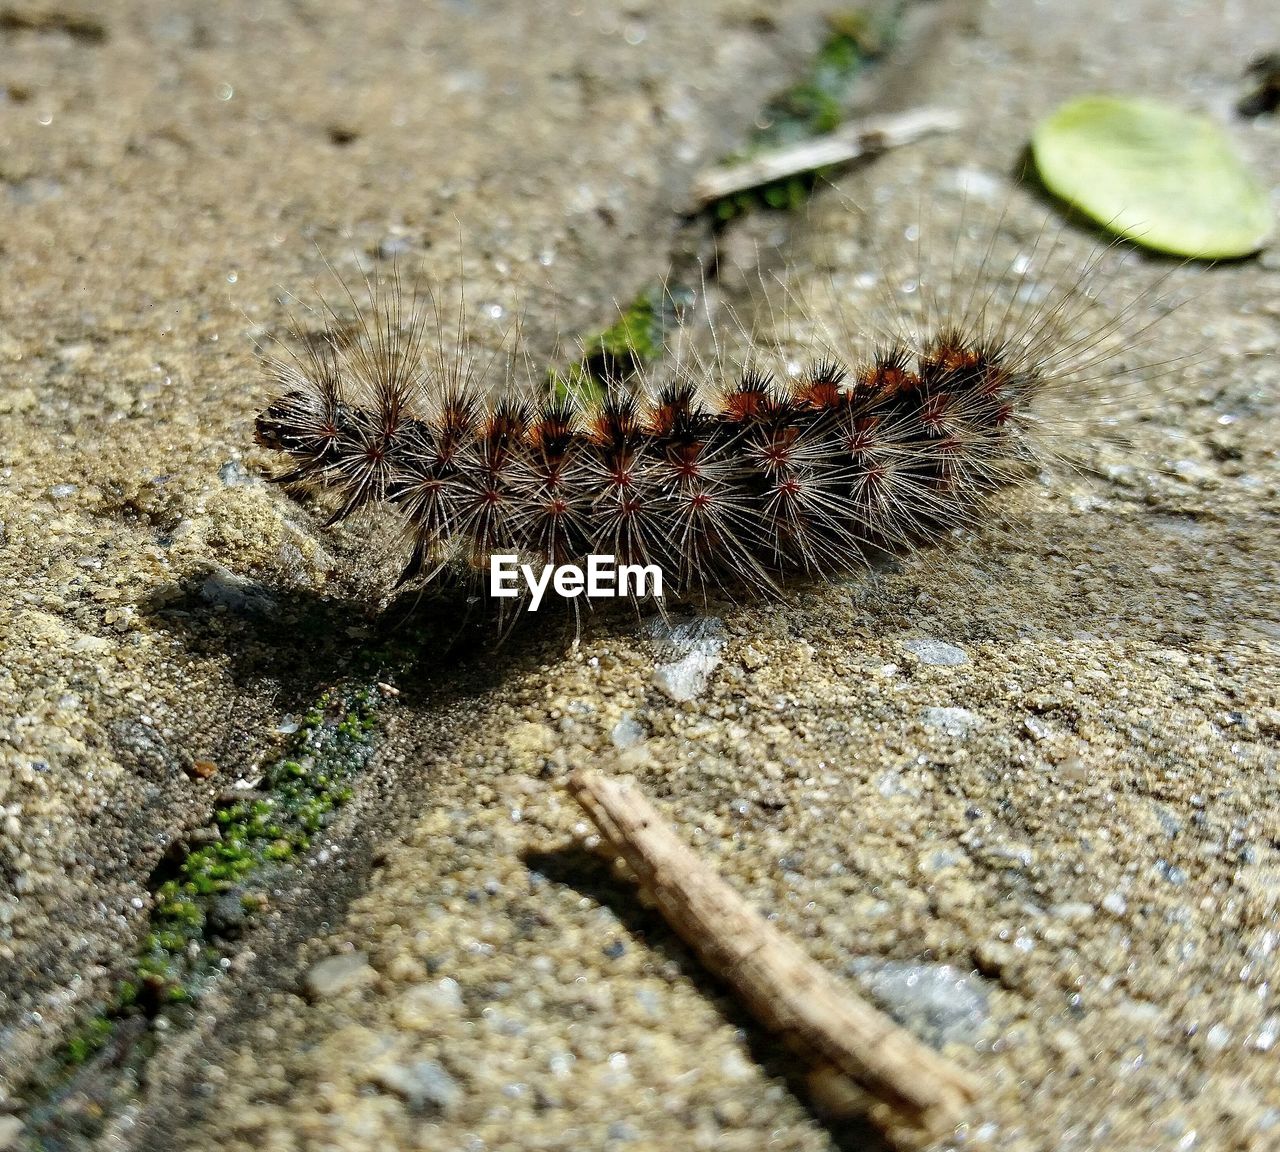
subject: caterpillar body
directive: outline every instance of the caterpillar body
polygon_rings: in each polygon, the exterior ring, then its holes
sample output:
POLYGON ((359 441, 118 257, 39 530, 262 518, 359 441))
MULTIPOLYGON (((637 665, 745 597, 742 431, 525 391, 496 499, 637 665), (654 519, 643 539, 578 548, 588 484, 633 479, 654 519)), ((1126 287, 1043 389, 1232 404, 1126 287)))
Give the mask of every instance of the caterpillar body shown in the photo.
POLYGON ((278 395, 256 419, 257 441, 287 457, 289 468, 275 478, 287 486, 327 488, 336 502, 329 526, 369 505, 390 505, 404 520, 408 557, 399 581, 429 580, 450 566, 478 574, 500 553, 555 567, 605 553, 625 565, 659 565, 670 595, 775 594, 790 577, 830 579, 863 570, 874 553, 914 548, 976 519, 991 493, 1036 461, 1034 401, 1079 368, 1097 341, 1075 339, 1068 356, 1046 336, 1061 307, 989 308, 913 336, 897 336, 863 359, 833 342, 788 374, 768 372, 749 354, 732 367, 721 358, 678 365, 645 389, 615 384, 593 402, 549 389, 542 397, 517 388, 495 398, 460 352, 429 351, 427 307, 395 277, 368 282, 370 301, 351 330, 336 322, 292 356, 267 361, 278 395))

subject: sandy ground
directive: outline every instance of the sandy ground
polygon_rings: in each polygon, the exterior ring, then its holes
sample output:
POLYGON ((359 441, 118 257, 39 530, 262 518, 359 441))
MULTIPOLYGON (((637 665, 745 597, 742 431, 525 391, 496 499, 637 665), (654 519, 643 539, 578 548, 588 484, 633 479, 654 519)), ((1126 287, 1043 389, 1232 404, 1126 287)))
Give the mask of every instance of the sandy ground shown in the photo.
POLYGON ((97 34, 6 30, 4 391, 6 716, 11 750, 4 800, 17 824, 6 838, 6 976, 3 1051, 23 1054, 31 1024, 61 1024, 44 1000, 92 995, 93 966, 141 923, 144 879, 175 828, 206 821, 216 780, 200 791, 180 770, 190 757, 235 758, 232 711, 276 713, 270 692, 308 694, 309 686, 285 684, 260 695, 237 682, 256 637, 215 637, 201 653, 153 616, 217 564, 251 577, 294 564, 300 581, 323 582, 325 561, 274 491, 235 483, 264 391, 253 342, 300 307, 276 299, 290 291, 311 302, 327 256, 350 276, 365 253, 431 245, 433 274, 456 281, 460 261, 478 314, 472 338, 496 346, 518 306, 541 337, 609 322, 612 303, 664 273, 675 198, 699 156, 729 147, 728 129, 753 107, 736 88, 744 70, 781 83, 816 44, 822 28, 798 12, 796 32, 762 31, 713 8, 694 21, 657 11, 635 28, 618 10, 577 17, 529 7, 444 6, 426 21, 415 4, 369 17, 361 3, 318 7, 211 5, 183 14, 143 3, 89 19, 97 34), (658 68, 695 80, 666 80, 657 98, 643 95, 658 68), (671 119, 655 123, 655 98, 671 119))
MULTIPOLYGON (((651 631, 625 618, 521 630, 499 653, 426 655, 383 715, 374 766, 349 808, 182 1032, 161 1043, 131 1101, 81 1137, 31 1120, 28 1074, 99 1001, 147 925, 149 879, 171 841, 208 823, 218 794, 278 748, 276 729, 351 665, 394 573, 360 527, 328 534, 259 476, 271 462, 250 441, 263 393, 253 342, 288 321, 281 292, 305 292, 328 256, 349 276, 378 252, 421 254, 442 284, 465 276, 477 346, 494 348, 519 313, 535 353, 594 326, 668 267, 691 172, 738 140, 761 98, 798 69, 823 32, 809 5, 789 5, 785 19, 748 4, 587 6, 419 5, 203 5, 185 14, 141 3, 4 25, 0 342, 0 833, 0 1146, 323 1149, 832 1148, 870 1145, 812 1110, 778 1053, 625 883, 576 847, 583 822, 559 784, 580 763, 631 771, 706 857, 826 966, 870 992, 981 1079, 984 1102, 951 1145, 999 1149, 1272 1148, 1280 1138, 1280 1011, 1274 998, 1280 934, 1276 486, 1280 266, 1272 256, 1208 270, 1119 253, 1106 264, 1099 314, 1132 304, 1133 362, 1152 365, 1112 409, 1121 442, 1083 448, 1086 470, 1048 469, 944 553, 909 558, 861 581, 804 589, 767 608, 712 603, 715 668, 690 700, 674 700, 651 631), (205 578, 225 568, 284 606, 276 624, 201 599, 205 578)), ((1141 91, 1218 113, 1269 187, 1280 187, 1280 125, 1228 119, 1253 47, 1280 41, 1269 5, 1084 4, 1048 8, 1006 0, 962 8, 884 78, 895 99, 959 107, 969 127, 853 172, 791 229, 756 224, 726 246, 739 255, 782 234, 792 284, 830 286, 851 311, 910 264, 923 199, 932 237, 998 227, 1002 246, 1035 243, 1046 207, 1009 184, 1035 120, 1068 96, 1102 87, 1141 91)), ((1098 240, 1073 228, 1058 259, 1078 268, 1098 240)), ((791 316, 785 293, 771 320, 802 333, 825 314, 791 316)))

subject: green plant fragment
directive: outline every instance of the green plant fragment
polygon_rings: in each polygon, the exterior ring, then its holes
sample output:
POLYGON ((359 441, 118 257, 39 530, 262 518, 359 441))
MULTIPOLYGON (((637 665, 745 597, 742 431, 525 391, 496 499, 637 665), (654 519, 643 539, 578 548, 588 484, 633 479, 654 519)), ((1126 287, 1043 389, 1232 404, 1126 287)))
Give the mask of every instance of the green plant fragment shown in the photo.
POLYGON ((1047 189, 1113 233, 1152 250, 1199 259, 1220 259, 1246 256, 1263 246, 1273 230, 1273 217, 1267 194, 1235 152, 1223 131, 1211 119, 1151 100, 1110 96, 1086 96, 1061 107, 1037 126, 1031 144, 1036 167, 1047 189))

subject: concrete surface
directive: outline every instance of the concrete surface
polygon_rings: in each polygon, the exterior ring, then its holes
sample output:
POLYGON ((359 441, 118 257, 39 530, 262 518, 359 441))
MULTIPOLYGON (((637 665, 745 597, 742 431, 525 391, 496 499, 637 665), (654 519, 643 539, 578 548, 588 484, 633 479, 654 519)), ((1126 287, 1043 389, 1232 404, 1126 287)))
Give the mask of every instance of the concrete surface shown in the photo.
MULTIPOLYGON (((1084 466, 1046 470, 949 549, 906 559, 862 581, 796 590, 779 606, 706 605, 725 637, 705 689, 680 702, 662 690, 647 630, 624 618, 522 630, 496 655, 426 654, 384 714, 375 765, 350 807, 178 1035, 164 1037, 127 1102, 84 1129, 30 1122, 61 1102, 32 1096, 28 1076, 104 995, 147 924, 149 880, 172 840, 207 824, 219 793, 273 754, 280 724, 351 667, 395 571, 359 528, 326 535, 278 491, 253 481, 270 462, 250 442, 263 393, 253 342, 288 322, 281 292, 304 292, 329 255, 349 276, 372 251, 424 252, 434 277, 465 276, 478 346, 493 347, 519 311, 535 351, 594 326, 667 268, 690 173, 740 139, 762 97, 797 71, 822 34, 813 6, 698 5, 438 5, 207 4, 186 9, 143 2, 1 25, 5 211, 0 227, 0 629, 0 1115, 0 1146, 264 1149, 869 1148, 866 1134, 822 1120, 788 1076, 788 1063, 609 869, 575 847, 583 821, 556 783, 578 763, 632 771, 707 857, 827 965, 873 993, 983 1080, 985 1105, 950 1145, 994 1149, 1259 1148, 1280 1142, 1278 776, 1276 458, 1280 268, 1273 255, 1209 270, 1117 253, 1106 261, 1098 308, 1132 308, 1139 375, 1110 410, 1115 441, 1088 439, 1095 412, 1075 410, 1054 435, 1084 466), (198 590, 220 569, 251 580, 281 607, 279 622, 215 607, 198 590), (1169 295, 1185 303, 1147 332, 1169 295)), ((790 316, 785 292, 753 321, 789 340, 874 303, 912 268, 923 199, 931 237, 973 222, 1000 238, 987 270, 934 241, 929 258, 982 277, 1042 233, 1046 206, 1010 182, 1035 119, 1069 96, 1100 87, 1139 91, 1217 112, 1269 187, 1280 188, 1280 123, 1227 120, 1247 57, 1280 34, 1268 4, 960 5, 890 66, 885 98, 958 106, 970 127, 850 173, 790 230, 758 222, 724 245, 734 255, 785 232, 788 283, 815 297, 812 314, 790 316)), ((1073 227, 1047 275, 1066 285, 1098 240, 1073 227)))

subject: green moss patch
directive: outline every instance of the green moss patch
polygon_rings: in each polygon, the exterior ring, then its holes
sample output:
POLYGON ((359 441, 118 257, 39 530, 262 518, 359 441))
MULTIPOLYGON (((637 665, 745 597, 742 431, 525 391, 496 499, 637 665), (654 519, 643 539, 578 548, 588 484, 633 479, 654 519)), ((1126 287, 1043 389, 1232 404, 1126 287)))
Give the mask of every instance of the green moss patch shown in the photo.
MULTIPOLYGON (((878 12, 868 8, 854 8, 828 16, 829 35, 813 59, 807 74, 792 86, 774 95, 763 107, 757 125, 742 151, 723 159, 725 165, 745 162, 760 154, 832 132, 844 122, 847 101, 853 84, 867 65, 883 54, 893 39, 903 4, 891 4, 878 12)), ((730 195, 708 205, 707 210, 719 224, 761 207, 779 210, 793 210, 804 204, 825 170, 800 173, 730 195)))
POLYGON ((62 1047, 60 1065, 72 1072, 107 1044, 119 1019, 155 1014, 167 1006, 198 999, 202 986, 234 949, 232 942, 266 904, 268 880, 284 864, 302 855, 352 794, 351 783, 368 762, 381 694, 375 686, 326 694, 306 716, 285 755, 271 764, 241 798, 231 790, 215 814, 213 829, 157 883, 148 930, 131 974, 120 982, 110 1002, 62 1047))
POLYGON ((694 294, 682 288, 664 285, 647 290, 639 295, 623 310, 614 324, 582 341, 584 352, 581 359, 567 369, 551 373, 551 383, 557 398, 573 400, 587 409, 603 401, 609 386, 629 379, 662 356, 666 347, 666 330, 679 323, 681 313, 692 301, 694 294))

